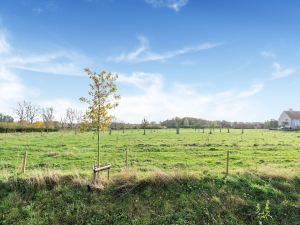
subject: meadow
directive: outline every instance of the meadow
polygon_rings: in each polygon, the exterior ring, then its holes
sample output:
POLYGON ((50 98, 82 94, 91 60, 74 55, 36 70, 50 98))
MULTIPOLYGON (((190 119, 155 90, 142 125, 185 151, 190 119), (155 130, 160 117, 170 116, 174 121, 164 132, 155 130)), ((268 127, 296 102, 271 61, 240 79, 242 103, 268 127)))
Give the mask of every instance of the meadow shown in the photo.
POLYGON ((300 133, 295 132, 260 130, 245 130, 243 134, 240 130, 220 131, 216 129, 210 135, 207 129, 204 133, 190 129, 182 129, 178 136, 173 129, 148 131, 146 135, 140 130, 113 131, 111 135, 105 133, 101 135, 101 163, 112 163, 112 174, 110 180, 104 175, 91 187, 92 165, 96 159, 96 135, 92 132, 74 134, 74 132, 0 134, 0 224, 123 224, 183 224, 209 224, 213 225, 226 224, 242 225, 247 224, 273 224, 300 225, 300 178, 299 174, 300 162, 300 133), (24 151, 28 151, 28 166, 25 174, 21 174, 21 164, 24 151), (224 177, 227 151, 230 151, 229 176, 224 177), (125 149, 128 149, 129 170, 125 170, 125 149))
MULTIPOLYGON (((217 128, 210 135, 208 129, 204 131, 191 129, 181 129, 178 136, 173 129, 164 129, 160 130, 147 130, 147 134, 143 136, 143 130, 113 131, 111 135, 106 132, 101 135, 101 150, 100 157, 101 163, 112 163, 111 173, 115 173, 123 170, 125 166, 125 150, 128 149, 128 163, 130 167, 139 172, 168 171, 180 171, 196 173, 221 174, 225 172, 226 160, 226 152, 230 152, 229 173, 254 171, 266 169, 285 169, 298 172, 300 167, 300 133, 295 132, 260 130, 247 130, 243 133, 239 130, 231 129, 229 134, 225 128, 221 132, 217 128)), ((22 133, 0 134, 0 150, 1 154, 0 167, 0 177, 8 177, 20 173, 24 152, 28 150, 28 158, 27 173, 49 170, 59 171, 65 173, 72 173, 78 170, 81 174, 90 175, 92 166, 96 160, 96 135, 92 132, 87 132, 75 134, 70 130, 69 132, 39 133, 22 133)))

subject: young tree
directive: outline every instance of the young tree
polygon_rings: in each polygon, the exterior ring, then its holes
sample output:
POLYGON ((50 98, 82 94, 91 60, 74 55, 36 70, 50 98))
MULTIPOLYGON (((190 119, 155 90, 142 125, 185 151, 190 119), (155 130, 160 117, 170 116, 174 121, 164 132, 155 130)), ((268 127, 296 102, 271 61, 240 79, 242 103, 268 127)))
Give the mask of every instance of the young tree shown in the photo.
POLYGON ((143 135, 146 135, 146 129, 149 123, 145 118, 142 120, 142 125, 141 123, 143 130, 144 128, 144 132, 143 135))
POLYGON ((80 100, 88 104, 89 106, 87 111, 84 117, 89 120, 92 126, 97 129, 97 160, 98 168, 100 165, 100 132, 107 129, 111 123, 113 117, 109 114, 111 110, 118 106, 118 101, 120 98, 120 96, 116 94, 117 88, 115 81, 117 80, 118 76, 111 73, 106 73, 108 72, 103 71, 99 73, 94 72, 89 69, 85 69, 85 71, 89 77, 91 81, 89 94, 90 98, 81 97, 80 100))
POLYGON ((180 132, 180 118, 178 117, 175 118, 176 124, 176 134, 179 134, 180 132))

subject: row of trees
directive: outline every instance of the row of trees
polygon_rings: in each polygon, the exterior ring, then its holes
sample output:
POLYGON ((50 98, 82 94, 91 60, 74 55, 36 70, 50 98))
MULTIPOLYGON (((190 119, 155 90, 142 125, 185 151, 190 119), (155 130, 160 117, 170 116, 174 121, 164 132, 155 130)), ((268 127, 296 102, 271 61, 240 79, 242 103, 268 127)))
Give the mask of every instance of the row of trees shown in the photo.
POLYGON ((38 121, 39 121, 39 118, 43 122, 46 127, 51 127, 68 128, 68 127, 72 128, 76 127, 76 125, 81 123, 83 116, 83 115, 82 111, 71 108, 68 108, 66 111, 65 116, 61 117, 60 121, 56 121, 54 114, 55 111, 53 107, 47 107, 43 108, 31 102, 23 101, 18 103, 15 112, 18 118, 18 122, 22 124, 33 124, 38 121))
POLYGON ((14 121, 14 118, 11 116, 2 114, 1 112, 0 115, 0 122, 2 122, 9 123, 14 121))
POLYGON ((163 121, 159 124, 167 128, 199 128, 197 129, 204 128, 223 128, 244 129, 274 129, 278 128, 278 121, 276 120, 272 120, 265 122, 231 122, 223 120, 221 121, 212 121, 190 117, 182 117, 184 118, 175 117, 175 118, 163 121))
MULTIPOLYGON (((217 121, 212 121, 189 117, 184 117, 182 118, 176 117, 159 123, 151 122, 144 118, 140 124, 125 123, 121 121, 113 120, 107 126, 112 130, 139 129, 145 129, 182 128, 194 128, 198 129, 205 128, 222 128, 245 129, 274 129, 278 128, 278 120, 272 120, 264 122, 239 122, 217 121)), ((30 102, 24 101, 18 103, 15 112, 18 117, 18 122, 22 124, 33 124, 39 121, 39 123, 35 126, 40 127, 63 129, 75 129, 75 133, 79 129, 84 129, 84 116, 82 111, 76 109, 70 108, 67 109, 65 115, 61 117, 59 121, 55 119, 54 113, 55 111, 53 107, 47 107, 43 108, 30 102)), ((14 117, 0 113, 0 122, 10 123, 14 121, 14 117)))
POLYGON ((60 120, 57 120, 54 115, 55 111, 53 107, 45 107, 43 108, 38 105, 28 101, 21 101, 23 102, 18 102, 16 107, 14 110, 16 117, 16 122, 14 122, 14 117, 0 113, 0 122, 1 132, 12 132, 35 131, 50 130, 69 129, 75 129, 76 134, 83 120, 83 112, 77 109, 69 108, 66 110, 65 115, 60 118, 60 120))

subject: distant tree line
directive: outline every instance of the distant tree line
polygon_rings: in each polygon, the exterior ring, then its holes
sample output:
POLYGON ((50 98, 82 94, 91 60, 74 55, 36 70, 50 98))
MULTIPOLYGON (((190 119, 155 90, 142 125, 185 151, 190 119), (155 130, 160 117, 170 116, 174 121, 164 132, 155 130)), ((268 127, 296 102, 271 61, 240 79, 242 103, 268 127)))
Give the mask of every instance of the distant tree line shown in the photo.
MULTIPOLYGON (((43 108, 31 102, 23 101, 18 103, 14 111, 17 119, 16 122, 12 116, 0 113, 0 132, 24 132, 70 130, 74 130, 76 134, 79 130, 83 131, 90 130, 89 122, 84 120, 83 112, 79 110, 71 108, 67 109, 64 116, 62 116, 58 121, 54 116, 55 109, 52 107, 47 107, 43 108)), ((180 128, 188 128, 201 129, 205 128, 216 129, 222 128, 233 129, 278 129, 278 120, 271 120, 264 122, 234 122, 214 120, 214 121, 191 117, 176 117, 158 123, 154 121, 150 122, 145 118, 139 123, 126 123, 122 121, 117 121, 115 118, 109 125, 110 134, 112 130, 123 130, 124 133, 126 129, 143 129, 145 134, 145 129, 157 129, 172 128, 176 129, 178 134, 180 128)))
POLYGON ((191 117, 182 117, 184 118, 174 117, 176 118, 166 120, 161 122, 160 125, 165 127, 168 128, 193 128, 197 129, 208 128, 221 128, 242 129, 274 129, 278 128, 278 121, 276 120, 272 120, 264 122, 231 122, 223 120, 221 121, 217 120, 213 121, 202 119, 195 118, 191 117))
POLYGON ((55 111, 53 107, 40 107, 40 106, 28 101, 21 101, 23 102, 18 102, 14 110, 17 120, 16 118, 16 122, 13 117, 9 115, 5 115, 0 113, 0 133, 7 132, 44 132, 44 131, 48 132, 57 131, 61 129, 70 129, 75 130, 75 134, 80 128, 80 126, 83 120, 83 113, 79 110, 68 108, 64 116, 59 121, 55 119, 54 113, 55 111))
POLYGON ((159 123, 153 122, 144 121, 144 119, 141 123, 141 124, 130 123, 120 122, 112 122, 110 126, 111 129, 114 130, 118 130, 135 129, 160 129, 167 128, 159 123))
POLYGON ((14 121, 14 118, 11 116, 2 114, 1 112, 0 115, 0 122, 4 122, 9 123, 14 121))

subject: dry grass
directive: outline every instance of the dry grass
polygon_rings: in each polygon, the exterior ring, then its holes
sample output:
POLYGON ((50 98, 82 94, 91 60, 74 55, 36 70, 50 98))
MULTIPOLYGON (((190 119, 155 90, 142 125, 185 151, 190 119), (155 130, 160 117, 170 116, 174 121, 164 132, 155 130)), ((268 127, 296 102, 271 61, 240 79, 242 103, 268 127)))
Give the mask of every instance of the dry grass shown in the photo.
POLYGON ((300 178, 300 170, 294 169, 281 168, 266 166, 258 168, 256 171, 250 171, 262 177, 269 177, 273 178, 280 177, 287 179, 292 179, 296 177, 300 178))

